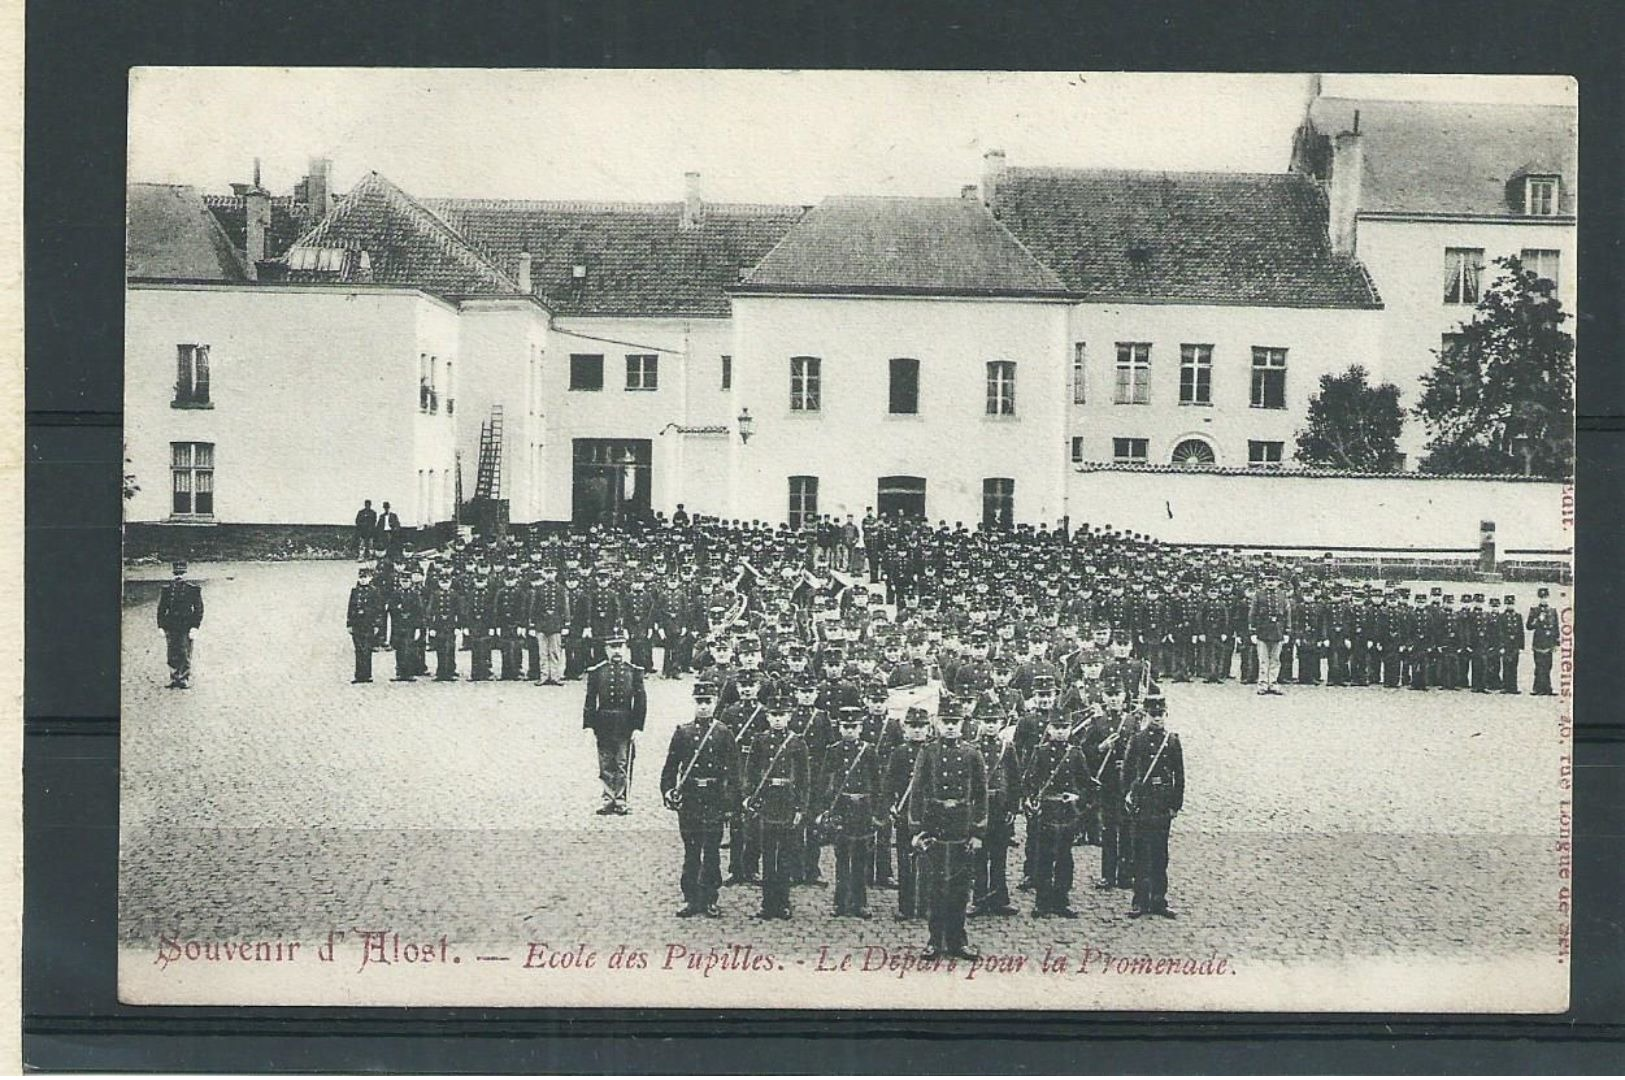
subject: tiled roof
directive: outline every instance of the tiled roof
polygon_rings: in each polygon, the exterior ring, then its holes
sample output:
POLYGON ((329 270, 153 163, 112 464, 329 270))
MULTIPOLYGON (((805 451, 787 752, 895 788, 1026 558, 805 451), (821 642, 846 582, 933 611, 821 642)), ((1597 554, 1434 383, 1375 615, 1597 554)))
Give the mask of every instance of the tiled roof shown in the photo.
POLYGON ((1522 216, 1521 192, 1509 199, 1508 183, 1519 173, 1553 173, 1561 176, 1559 210, 1573 215, 1577 185, 1577 115, 1575 109, 1558 106, 1392 101, 1318 97, 1311 105, 1305 131, 1298 136, 1320 140, 1318 163, 1323 171, 1328 138, 1352 128, 1356 109, 1360 114, 1364 167, 1360 204, 1362 212, 1427 213, 1522 216))
POLYGON ((1067 290, 1061 279, 1023 247, 976 198, 832 197, 808 212, 746 278, 738 291, 830 293, 841 292, 923 295, 1064 296, 1067 290))
MULTIPOLYGON (((308 206, 290 196, 277 196, 270 199, 271 219, 266 236, 265 259, 279 259, 312 224, 308 206)), ((238 252, 246 250, 246 201, 243 196, 206 194, 202 198, 238 252)))
MULTIPOLYGON (((366 175, 319 224, 296 240, 294 247, 366 251, 371 269, 366 278, 370 283, 413 286, 449 298, 517 293, 517 282, 436 215, 375 171, 366 175)), ((333 273, 289 270, 288 280, 335 280, 333 273)))
POLYGON ((246 281, 245 269, 233 246, 205 205, 204 198, 194 186, 136 183, 127 188, 126 274, 128 278, 234 282, 246 281))
POLYGON ((1296 477, 1417 481, 1461 480, 1559 484, 1564 482, 1545 477, 1516 474, 1472 473, 1438 473, 1419 471, 1379 472, 1287 465, 1265 469, 1239 466, 1195 465, 1187 466, 1168 463, 1139 463, 1108 461, 1074 463, 1073 472, 1129 472, 1155 474, 1190 474, 1261 477, 1265 478, 1296 477))
POLYGON ((997 186, 997 217, 1033 254, 1056 271, 1069 289, 1090 301, 1244 305, 1323 308, 1370 308, 1382 305, 1369 276, 1356 260, 1331 253, 1325 196, 1317 182, 1300 175, 1010 168, 997 186))
POLYGON ((520 252, 531 253, 533 290, 555 314, 571 316, 726 316, 730 310, 726 292, 779 241, 806 209, 800 206, 707 203, 697 224, 684 228, 681 203, 608 203, 482 199, 426 199, 422 202, 510 274, 516 274, 520 252), (585 267, 582 277, 575 276, 575 266, 585 267))

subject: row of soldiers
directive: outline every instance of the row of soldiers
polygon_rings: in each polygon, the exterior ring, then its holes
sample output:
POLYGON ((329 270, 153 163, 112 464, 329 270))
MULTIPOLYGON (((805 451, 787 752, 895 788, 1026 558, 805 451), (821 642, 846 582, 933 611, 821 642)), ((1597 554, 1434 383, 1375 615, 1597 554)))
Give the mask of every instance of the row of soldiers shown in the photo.
POLYGON ((1183 807, 1184 771, 1180 740, 1165 729, 1163 697, 1152 687, 1137 709, 1118 696, 1105 707, 1062 710, 1048 676, 1040 677, 1034 696, 1013 710, 995 693, 965 699, 927 689, 936 706, 910 705, 901 721, 886 711, 842 703, 823 709, 817 679, 797 680, 790 700, 758 698, 760 680, 746 676, 738 701, 719 709, 727 684, 705 675, 694 684, 695 718, 675 730, 660 779, 664 803, 677 812, 684 852, 681 917, 718 916, 719 888, 726 883, 761 884, 760 919, 790 919, 792 885, 820 885, 822 847, 834 847, 834 914, 869 919, 868 886, 890 887, 890 854, 896 853, 898 918, 929 920, 928 956, 976 957, 966 935, 966 915, 1014 915, 1007 875, 1018 817, 1027 820, 1021 886, 1034 891, 1033 917, 1077 918, 1070 902, 1074 847, 1088 839, 1103 846, 1101 888, 1133 885, 1132 917, 1175 914, 1166 902, 1168 824, 1183 807), (719 855, 726 829, 733 867, 725 883, 719 855))
MULTIPOLYGON (((1036 639, 1052 650, 1067 626, 1091 632, 1102 621, 1157 680, 1195 680, 1459 689, 1518 693, 1522 653, 1533 646, 1535 693, 1551 693, 1550 667, 1561 629, 1543 587, 1540 602, 1520 616, 1515 598, 1451 593, 1340 583, 1317 565, 1243 554, 1174 548, 1112 531, 975 533, 891 521, 873 530, 883 547, 876 574, 891 587, 897 627, 911 635, 936 625, 959 633, 988 632, 991 659, 1021 653, 1036 639)), ((604 657, 604 637, 616 626, 626 631, 633 662, 652 675, 675 677, 689 672, 712 628, 738 600, 763 596, 790 602, 796 633, 811 642, 817 635, 810 602, 821 590, 807 580, 843 583, 842 616, 855 599, 866 615, 870 599, 864 584, 835 571, 810 574, 797 534, 748 523, 728 526, 701 524, 571 536, 514 536, 498 544, 465 542, 361 566, 347 613, 358 681, 371 681, 374 650, 393 648, 397 680, 426 676, 453 681, 466 651, 472 680, 525 679, 551 686, 576 678, 604 657)))

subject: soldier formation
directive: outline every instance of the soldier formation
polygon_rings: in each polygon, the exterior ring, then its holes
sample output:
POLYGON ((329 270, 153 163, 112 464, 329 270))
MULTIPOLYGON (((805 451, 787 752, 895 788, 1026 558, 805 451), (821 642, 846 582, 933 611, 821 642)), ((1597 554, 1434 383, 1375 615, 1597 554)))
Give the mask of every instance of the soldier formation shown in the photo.
POLYGON ((1128 916, 1175 916, 1167 900, 1168 831, 1185 798, 1180 738, 1167 730, 1160 683, 1242 681, 1274 694, 1285 684, 1518 692, 1519 657, 1533 638, 1536 693, 1550 693, 1550 660, 1560 629, 1546 592, 1524 617, 1513 600, 1337 582, 1326 563, 1167 545, 1110 529, 984 531, 868 518, 854 531, 821 522, 802 530, 684 516, 639 528, 508 536, 494 543, 467 540, 362 566, 348 608, 359 682, 369 681, 373 650, 388 642, 399 680, 428 676, 452 682, 465 652, 471 681, 527 679, 545 686, 586 678, 584 722, 598 741, 603 814, 629 814, 635 740, 645 721, 644 678, 694 677, 694 718, 676 728, 659 779, 664 804, 676 813, 684 852, 680 917, 718 917, 721 888, 758 886, 760 919, 790 919, 794 889, 828 887, 836 916, 872 918, 871 890, 894 891, 898 919, 928 921, 928 955, 973 956, 966 919, 1016 915, 1011 891, 1032 893, 1032 917, 1072 918, 1076 851, 1098 847, 1097 890, 1133 889, 1128 916))

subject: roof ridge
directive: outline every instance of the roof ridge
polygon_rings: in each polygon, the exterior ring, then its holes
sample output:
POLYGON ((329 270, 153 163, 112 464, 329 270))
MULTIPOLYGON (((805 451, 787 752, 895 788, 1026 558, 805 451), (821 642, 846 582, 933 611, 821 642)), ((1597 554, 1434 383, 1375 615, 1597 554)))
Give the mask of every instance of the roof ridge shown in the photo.
POLYGON ((1322 94, 1312 100, 1317 101, 1329 101, 1379 105, 1389 104, 1455 108, 1526 109, 1545 109, 1568 112, 1577 112, 1577 106, 1542 102, 1512 102, 1456 101, 1407 98, 1368 97, 1329 94, 1322 94))
MULTIPOLYGON (((572 212, 643 213, 654 211, 678 213, 684 204, 680 201, 592 200, 572 199, 519 199, 492 197, 435 196, 422 199, 425 204, 438 204, 459 209, 548 210, 572 212)), ((804 212, 810 207, 803 204, 708 202, 703 203, 706 212, 768 215, 804 212)))
MULTIPOLYGON (((982 212, 1029 260, 1049 277, 1056 288, 1065 291, 1069 291, 1064 279, 1060 276, 1059 272, 1038 256, 984 203, 978 198, 973 202, 982 212)), ((970 200, 959 197, 958 201, 969 202, 970 200)))
POLYGON ((376 170, 369 172, 348 192, 337 206, 290 245, 290 251, 297 247, 320 246, 321 234, 340 221, 358 202, 359 196, 374 189, 397 210, 408 215, 433 234, 443 252, 485 274, 510 291, 519 292, 518 284, 470 241, 431 210, 421 204, 376 170))
POLYGON ((1245 171, 1195 170, 1078 166, 1013 166, 1006 169, 1006 174, 1024 174, 1033 176, 1056 175, 1082 175, 1162 178, 1195 178, 1257 181, 1261 179, 1299 182, 1307 178, 1290 170, 1280 171, 1245 171))

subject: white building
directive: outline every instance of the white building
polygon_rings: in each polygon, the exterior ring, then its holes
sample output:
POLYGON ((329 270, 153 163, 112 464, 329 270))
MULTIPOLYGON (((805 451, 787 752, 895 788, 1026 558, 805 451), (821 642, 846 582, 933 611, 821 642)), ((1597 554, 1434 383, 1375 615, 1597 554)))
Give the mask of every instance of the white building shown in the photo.
MULTIPOLYGON (((1370 271, 1385 304, 1380 343, 1381 375, 1401 388, 1403 405, 1414 405, 1420 394, 1419 377, 1431 368, 1450 337, 1471 315, 1482 291, 1499 273, 1494 260, 1512 255, 1553 283, 1567 312, 1575 312, 1577 209, 1577 116, 1574 109, 1555 106, 1361 100, 1315 94, 1294 139, 1291 170, 1321 181, 1329 193, 1331 235, 1337 250, 1358 258, 1370 271)), ((1421 423, 1409 420, 1401 444, 1413 463, 1427 439, 1421 423)))
MULTIPOLYGON (((1483 134, 1504 111, 1362 102, 1357 135, 1352 104, 1317 97, 1296 139, 1292 171, 1273 175, 1009 167, 996 151, 961 198, 832 198, 816 207, 706 204, 692 173, 683 200, 657 204, 416 198, 374 173, 337 198, 323 160, 284 198, 245 183, 229 197, 152 184, 131 187, 127 380, 131 467, 142 490, 127 506, 131 523, 343 526, 364 497, 392 502, 406 524, 443 522, 478 486, 482 436, 500 417, 500 474, 488 477, 515 522, 589 520, 657 509, 777 520, 887 508, 949 521, 1089 519, 1081 470, 1203 466, 1237 470, 1291 464, 1295 434, 1321 378, 1359 364, 1414 396, 1416 379, 1483 283, 1470 269, 1503 253, 1525 253, 1573 296, 1573 112, 1518 109, 1496 142, 1483 134), (1442 137, 1453 161, 1478 148, 1480 167, 1458 182, 1425 149, 1442 137)), ((1405 442, 1413 457, 1423 435, 1412 420, 1405 442)))

